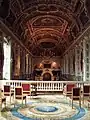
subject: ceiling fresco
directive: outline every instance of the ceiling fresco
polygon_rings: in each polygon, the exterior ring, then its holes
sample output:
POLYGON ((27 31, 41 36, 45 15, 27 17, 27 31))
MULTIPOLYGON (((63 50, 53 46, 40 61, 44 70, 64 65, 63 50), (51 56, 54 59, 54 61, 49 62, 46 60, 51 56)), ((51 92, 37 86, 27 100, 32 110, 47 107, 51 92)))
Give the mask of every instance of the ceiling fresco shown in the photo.
POLYGON ((90 23, 90 0, 2 0, 0 3, 0 15, 1 19, 11 30, 19 39, 29 50, 34 56, 39 56, 44 52, 47 50, 53 52, 55 56, 61 56, 65 51, 76 39, 88 26, 90 23))

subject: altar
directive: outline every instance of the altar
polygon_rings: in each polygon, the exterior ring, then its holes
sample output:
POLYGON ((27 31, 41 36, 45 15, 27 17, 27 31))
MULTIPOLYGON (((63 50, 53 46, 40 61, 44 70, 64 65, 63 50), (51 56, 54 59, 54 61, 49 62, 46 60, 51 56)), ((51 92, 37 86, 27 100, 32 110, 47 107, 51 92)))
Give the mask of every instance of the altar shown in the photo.
POLYGON ((46 81, 58 81, 60 77, 60 69, 48 69, 44 68, 42 69, 36 69, 36 72, 35 81, 40 81, 38 80, 43 81, 41 80, 46 81))
POLYGON ((40 64, 35 67, 35 81, 56 81, 60 80, 60 76, 61 72, 60 67, 56 62, 48 60, 45 60, 40 63, 40 64))

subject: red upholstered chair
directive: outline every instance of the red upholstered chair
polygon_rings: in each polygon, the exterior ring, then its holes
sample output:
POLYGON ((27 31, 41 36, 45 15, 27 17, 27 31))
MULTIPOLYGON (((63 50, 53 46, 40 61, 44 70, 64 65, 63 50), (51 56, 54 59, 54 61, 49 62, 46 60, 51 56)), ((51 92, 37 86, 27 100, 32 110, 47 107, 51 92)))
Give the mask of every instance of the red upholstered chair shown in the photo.
POLYGON ((72 94, 72 90, 75 86, 76 88, 76 84, 68 83, 70 84, 66 84, 66 86, 64 86, 63 94, 66 96, 71 96, 72 94))
POLYGON ((72 90, 72 97, 71 95, 72 103, 72 109, 73 107, 73 101, 79 101, 79 105, 81 109, 81 88, 77 87, 74 87, 72 90))
POLYGON ((30 84, 26 83, 22 83, 23 93, 24 95, 28 95, 31 96, 31 88, 30 84))
POLYGON ((11 97, 15 98, 14 97, 14 94, 11 90, 11 89, 10 85, 4 85, 4 89, 3 92, 4 96, 10 96, 10 104, 11 102, 11 97))
POLYGON ((84 102, 85 97, 87 100, 90 96, 90 85, 83 85, 83 93, 82 91, 83 97, 83 104, 84 102))
POLYGON ((23 104, 23 100, 25 100, 25 105, 26 103, 26 97, 27 96, 23 95, 23 91, 22 87, 16 87, 15 90, 15 99, 22 100, 22 104, 23 104))

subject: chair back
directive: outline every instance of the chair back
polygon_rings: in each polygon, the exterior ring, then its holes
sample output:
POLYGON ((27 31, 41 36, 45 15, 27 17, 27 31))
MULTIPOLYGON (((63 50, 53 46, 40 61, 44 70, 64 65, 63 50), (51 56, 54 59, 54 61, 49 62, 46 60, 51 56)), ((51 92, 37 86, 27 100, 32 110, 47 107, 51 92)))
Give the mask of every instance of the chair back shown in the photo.
POLYGON ((78 101, 79 101, 79 105, 81 109, 81 88, 79 87, 74 87, 72 90, 72 98, 71 96, 72 102, 72 109, 73 107, 73 100, 78 101))
POLYGON ((67 91, 72 91, 72 88, 76 87, 76 84, 67 84, 67 91))
POLYGON ((75 96, 76 97, 81 96, 81 88, 77 87, 75 87, 72 89, 72 93, 73 97, 75 96))
POLYGON ((10 86, 8 85, 4 85, 4 90, 5 94, 6 92, 10 92, 10 86))
POLYGON ((83 88, 83 93, 90 93, 90 85, 84 85, 83 88))
POLYGON ((22 87, 16 87, 15 90, 15 95, 21 95, 22 97, 22 87))
POLYGON ((30 91, 30 84, 26 83, 22 83, 23 92, 24 91, 30 91))

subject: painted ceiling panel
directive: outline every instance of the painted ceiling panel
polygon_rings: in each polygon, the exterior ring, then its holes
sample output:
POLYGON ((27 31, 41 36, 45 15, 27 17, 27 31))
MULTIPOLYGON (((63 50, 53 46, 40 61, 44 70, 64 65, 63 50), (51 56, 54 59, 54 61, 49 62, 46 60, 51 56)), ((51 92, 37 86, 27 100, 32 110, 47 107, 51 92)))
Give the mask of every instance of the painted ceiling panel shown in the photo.
POLYGON ((60 56, 64 53, 67 48, 76 40, 79 34, 82 30, 86 29, 86 25, 90 23, 90 0, 2 0, 2 2, 0 2, 0 16, 5 24, 6 24, 21 41, 33 55, 38 56, 40 56, 43 51, 43 53, 46 51, 52 51, 53 55, 60 56))

